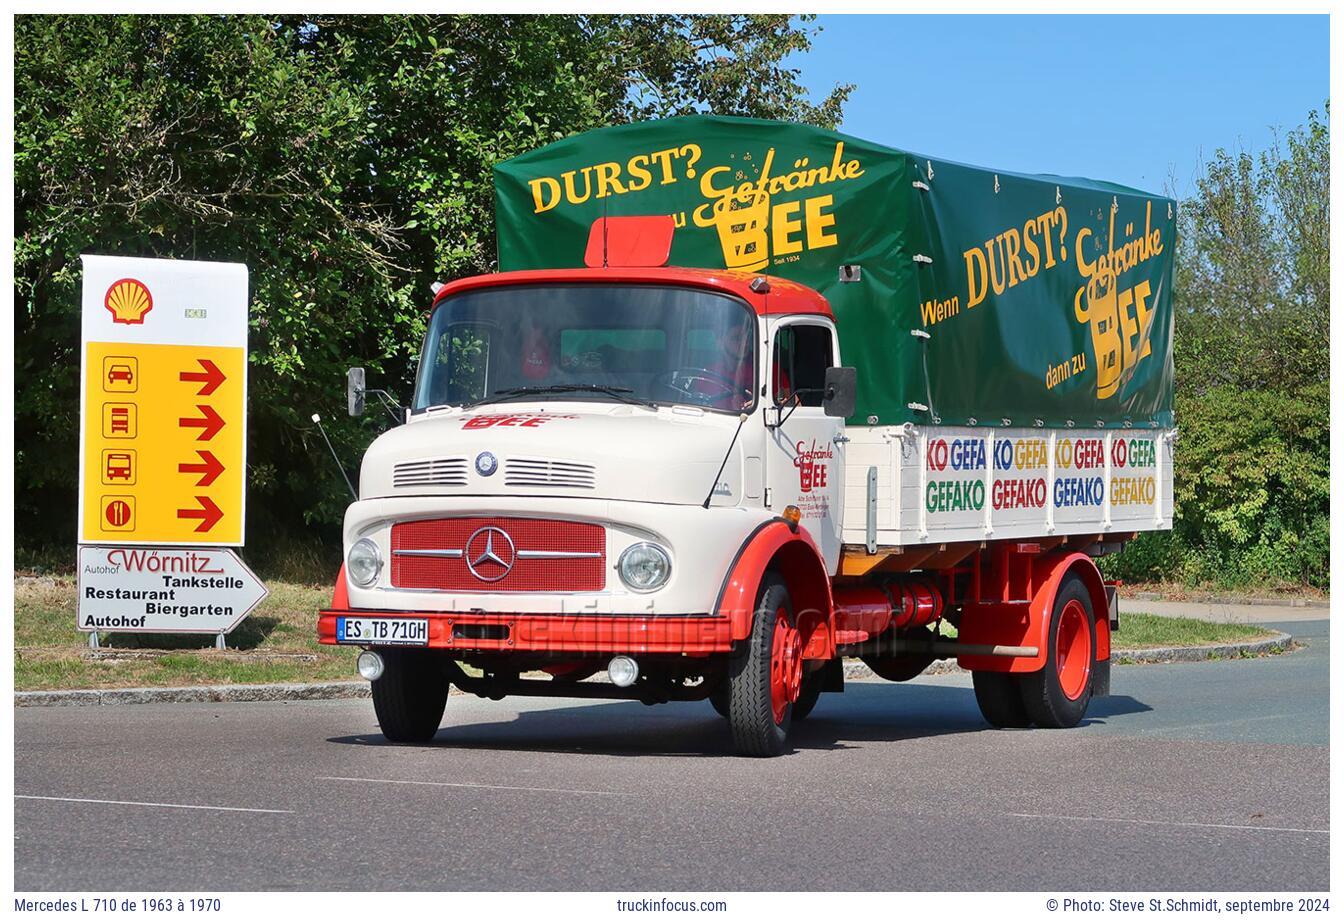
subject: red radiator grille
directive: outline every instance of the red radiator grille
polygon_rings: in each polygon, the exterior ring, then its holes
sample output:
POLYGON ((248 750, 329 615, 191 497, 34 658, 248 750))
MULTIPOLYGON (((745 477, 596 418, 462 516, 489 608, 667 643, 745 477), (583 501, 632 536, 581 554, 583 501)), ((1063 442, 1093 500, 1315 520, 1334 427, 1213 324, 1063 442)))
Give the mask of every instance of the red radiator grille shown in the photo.
POLYGON ((506 518, 459 518, 409 522, 393 525, 391 536, 391 577, 393 587, 471 592, 574 592, 603 590, 605 583, 605 535, 602 526, 578 522, 506 518))

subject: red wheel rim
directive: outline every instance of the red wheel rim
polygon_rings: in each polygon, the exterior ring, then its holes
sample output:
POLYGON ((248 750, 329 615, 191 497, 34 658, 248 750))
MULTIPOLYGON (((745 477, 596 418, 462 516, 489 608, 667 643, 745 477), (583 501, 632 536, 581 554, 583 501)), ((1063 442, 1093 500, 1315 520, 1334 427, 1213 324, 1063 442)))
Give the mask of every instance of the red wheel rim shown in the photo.
POLYGON ((1075 599, 1068 601, 1061 613, 1056 639, 1055 662, 1060 688, 1067 699, 1076 700, 1083 694, 1092 666, 1092 653, 1087 614, 1080 601, 1075 599))
POLYGON ((799 633, 790 626, 785 609, 779 608, 776 613, 770 663, 771 697, 773 717, 776 724, 782 724, 789 705, 798 698, 800 688, 802 659, 799 633))

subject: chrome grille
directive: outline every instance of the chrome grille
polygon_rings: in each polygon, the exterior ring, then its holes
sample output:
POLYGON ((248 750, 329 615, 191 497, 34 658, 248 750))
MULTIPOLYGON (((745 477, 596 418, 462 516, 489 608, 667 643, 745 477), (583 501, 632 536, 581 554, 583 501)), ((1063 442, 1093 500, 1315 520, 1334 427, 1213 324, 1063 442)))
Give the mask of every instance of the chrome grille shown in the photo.
POLYGON ((393 488, 401 488, 423 486, 458 486, 467 485, 467 458, 456 457, 404 462, 396 465, 393 472, 393 488))
POLYGON ((552 487, 590 489, 596 488, 594 465, 566 461, 526 458, 512 458, 505 461, 505 485, 524 487, 552 487))

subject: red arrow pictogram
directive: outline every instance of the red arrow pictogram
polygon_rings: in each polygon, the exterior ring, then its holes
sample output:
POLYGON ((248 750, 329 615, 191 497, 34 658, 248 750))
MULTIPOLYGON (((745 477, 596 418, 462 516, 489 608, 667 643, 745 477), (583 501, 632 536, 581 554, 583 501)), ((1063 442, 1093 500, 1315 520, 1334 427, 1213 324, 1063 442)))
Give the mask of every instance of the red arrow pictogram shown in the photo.
POLYGON ((197 362, 204 372, 192 372, 184 371, 179 373, 180 381, 197 382, 203 383, 196 395, 201 396, 209 396, 227 379, 223 372, 210 359, 198 358, 197 362))
POLYGON ((207 487, 212 484, 225 469, 224 465, 208 450, 196 450, 197 455, 201 459, 202 463, 178 463, 178 471, 182 473, 200 473, 201 477, 196 484, 197 487, 207 487))
POLYGON ((188 428, 194 427, 203 429, 195 440, 202 441, 211 440, 225 425, 225 421, 211 406, 203 404, 197 404, 195 408, 203 414, 201 418, 179 418, 179 427, 188 428))
POLYGON ((177 515, 178 519, 200 519, 200 524, 195 528, 195 532, 208 532, 222 519, 223 513, 213 501, 207 496, 195 496, 196 500, 200 506, 200 510, 186 509, 177 509, 177 515))

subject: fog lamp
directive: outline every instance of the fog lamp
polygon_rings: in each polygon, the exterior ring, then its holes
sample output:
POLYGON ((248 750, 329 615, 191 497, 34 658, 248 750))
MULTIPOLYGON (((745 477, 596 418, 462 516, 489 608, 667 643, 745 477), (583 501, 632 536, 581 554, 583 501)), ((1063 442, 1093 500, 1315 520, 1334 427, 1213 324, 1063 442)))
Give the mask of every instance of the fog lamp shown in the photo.
POLYGON ((610 662, 607 669, 609 678, 614 685, 623 688, 633 685, 637 679, 639 670, 637 663, 634 659, 627 656, 616 656, 610 662))
POLYGON ((357 668, 360 676, 371 682, 379 679, 384 671, 384 662, 382 656, 375 651, 362 651, 357 660, 357 668))

